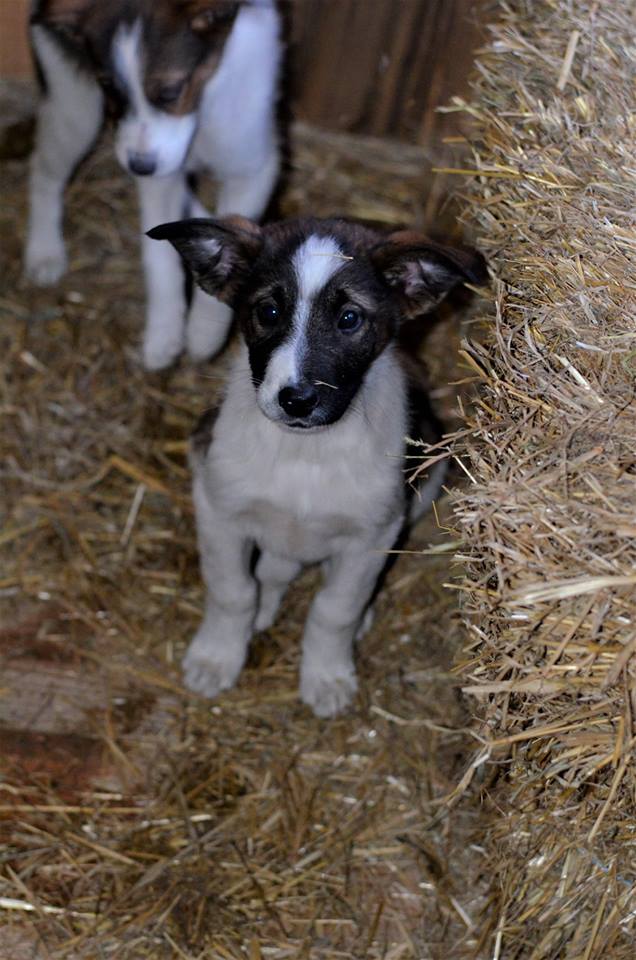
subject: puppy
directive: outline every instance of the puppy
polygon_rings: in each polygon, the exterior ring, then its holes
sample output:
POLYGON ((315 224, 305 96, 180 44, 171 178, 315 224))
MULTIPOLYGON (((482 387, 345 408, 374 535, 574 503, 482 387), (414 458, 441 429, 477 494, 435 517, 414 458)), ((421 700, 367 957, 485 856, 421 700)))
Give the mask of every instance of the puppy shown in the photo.
MULTIPOLYGON (((137 177, 142 232, 159 221, 206 213, 188 188, 188 175, 208 169, 218 181, 218 214, 237 213, 258 219, 267 205, 280 169, 274 109, 281 53, 279 15, 273 0, 36 0, 30 34, 43 88, 30 177, 30 211, 25 256, 25 273, 37 286, 55 284, 67 268, 62 229, 64 187, 76 166, 94 142, 106 111, 116 120, 116 154, 123 168, 137 177)), ((197 360, 207 358, 223 345, 231 318, 230 308, 196 290, 190 309, 186 334, 186 297, 183 269, 174 250, 151 243, 144 236, 142 243, 147 295, 147 315, 142 358, 147 369, 160 369, 172 363, 182 350, 185 338, 190 355, 197 360)))
POLYGON ((271 626, 286 587, 306 564, 321 563, 325 580, 311 607, 303 634, 300 695, 319 717, 334 716, 349 704, 357 688, 352 647, 388 554, 406 526, 428 507, 441 486, 443 468, 436 467, 414 496, 405 481, 405 436, 439 437, 439 430, 421 385, 413 380, 395 342, 402 320, 432 310, 457 283, 484 281, 485 267, 479 254, 439 246, 412 232, 384 235, 346 220, 295 220, 259 227, 243 218, 198 219, 162 225, 148 232, 151 238, 169 240, 186 261, 200 287, 234 308, 243 337, 215 423, 208 414, 196 435, 193 451, 194 499, 203 578, 208 586, 204 619, 184 658, 185 682, 190 689, 211 697, 236 683, 252 633, 271 626), (260 553, 252 576, 253 547, 260 553))

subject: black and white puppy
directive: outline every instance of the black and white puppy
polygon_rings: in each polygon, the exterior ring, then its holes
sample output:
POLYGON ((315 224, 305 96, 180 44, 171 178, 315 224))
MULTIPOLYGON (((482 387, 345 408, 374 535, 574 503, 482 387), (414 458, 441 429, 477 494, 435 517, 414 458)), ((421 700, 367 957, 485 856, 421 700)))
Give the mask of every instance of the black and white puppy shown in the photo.
POLYGON ((440 435, 421 385, 412 381, 395 342, 402 319, 430 311, 457 283, 484 281, 484 262, 478 253, 439 246, 412 232, 384 235, 354 223, 339 219, 286 221, 261 227, 240 217, 215 220, 198 219, 162 225, 148 232, 151 238, 169 240, 185 259, 201 288, 234 307, 243 337, 216 420, 207 417, 196 435, 193 452, 194 496, 202 570, 207 587, 205 617, 185 657, 185 683, 193 690, 211 697, 234 684, 243 666, 251 634, 272 624, 285 589, 305 564, 322 563, 325 582, 313 601, 304 630, 300 695, 318 716, 333 716, 348 705, 357 689, 352 646, 389 551, 406 526, 428 507, 440 488, 443 472, 438 464, 412 499, 405 478, 406 434, 434 438, 440 435), (254 546, 260 550, 254 577, 250 571, 254 546))
MULTIPOLYGON (((26 275, 39 286, 55 284, 67 268, 62 232, 63 190, 74 169, 93 144, 107 112, 116 120, 116 154, 122 166, 137 177, 143 233, 160 220, 207 214, 188 188, 188 174, 208 169, 219 183, 217 211, 221 216, 233 212, 258 219, 266 207, 279 173, 279 151, 274 117, 281 52, 279 15, 273 0, 35 0, 30 33, 42 83, 36 144, 31 163, 29 220, 25 256, 26 275)), ((147 318, 142 357, 148 370, 168 366, 182 351, 185 339, 192 358, 203 359, 216 352, 225 341, 232 313, 227 306, 196 290, 186 322, 186 297, 182 265, 173 249, 159 247, 142 237, 147 297, 147 318)))

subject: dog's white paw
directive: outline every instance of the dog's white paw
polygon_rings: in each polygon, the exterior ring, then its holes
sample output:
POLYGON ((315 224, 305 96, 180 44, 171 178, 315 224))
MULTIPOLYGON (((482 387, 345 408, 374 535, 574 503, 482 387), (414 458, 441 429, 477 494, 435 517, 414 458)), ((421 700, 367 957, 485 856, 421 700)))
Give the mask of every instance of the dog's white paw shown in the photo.
POLYGON ((183 349, 183 319, 181 315, 173 315, 172 322, 168 318, 169 314, 167 310, 160 324, 154 323, 149 319, 147 323, 142 349, 142 360, 145 369, 149 371, 158 371, 168 367, 177 360, 183 349))
POLYGON ((196 291, 188 317, 186 336, 186 343, 189 356, 196 362, 205 361, 218 353, 225 344, 232 319, 232 311, 229 306, 205 294, 201 291, 196 291))
POLYGON ((39 287, 54 286, 65 273, 67 268, 67 260, 64 245, 60 244, 46 248, 35 245, 27 247, 25 258, 25 275, 33 284, 39 287))
POLYGON ((214 698, 222 691, 230 688, 235 684, 238 674, 228 670, 225 664, 198 655, 190 658, 188 662, 184 662, 184 683, 189 690, 209 698, 214 698))
POLYGON ((194 638, 183 660, 183 675, 185 685, 194 692, 213 699, 222 691, 234 686, 240 673, 244 659, 242 647, 237 648, 230 645, 222 647, 201 628, 194 638))
POLYGON ((319 672, 303 671, 301 678, 300 693, 302 701, 310 707, 316 716, 323 718, 332 717, 344 711, 351 703, 357 691, 357 681, 353 667, 349 668, 343 667, 339 672, 328 673, 325 669, 319 672))

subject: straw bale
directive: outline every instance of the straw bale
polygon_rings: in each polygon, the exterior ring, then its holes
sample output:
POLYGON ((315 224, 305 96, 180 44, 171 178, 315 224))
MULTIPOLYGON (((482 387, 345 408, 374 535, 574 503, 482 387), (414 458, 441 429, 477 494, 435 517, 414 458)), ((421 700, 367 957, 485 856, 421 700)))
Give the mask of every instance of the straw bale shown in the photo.
POLYGON ((579 0, 502 1, 490 44, 478 55, 476 87, 471 102, 452 105, 472 117, 471 158, 457 174, 471 181, 464 191, 468 217, 497 275, 493 311, 483 321, 484 337, 464 344, 465 365, 480 386, 478 399, 453 447, 470 482, 454 497, 465 573, 456 581, 471 635, 458 666, 464 690, 476 698, 485 764, 484 794, 495 814, 486 842, 492 876, 491 898, 481 924, 481 942, 492 958, 632 959, 636 932, 636 814, 636 274, 636 8, 632 0, 602 3, 579 0))

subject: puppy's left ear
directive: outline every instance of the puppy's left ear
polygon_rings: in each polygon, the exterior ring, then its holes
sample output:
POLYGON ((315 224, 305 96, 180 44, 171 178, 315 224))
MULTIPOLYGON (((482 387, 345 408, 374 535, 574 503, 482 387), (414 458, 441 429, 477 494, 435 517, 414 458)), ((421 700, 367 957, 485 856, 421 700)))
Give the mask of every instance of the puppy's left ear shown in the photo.
POLYGON ((262 232, 258 225, 243 217, 231 216, 223 219, 191 219, 163 224, 148 231, 147 235, 153 239, 170 241, 191 271, 197 284, 206 292, 227 303, 231 303, 242 283, 249 275, 252 263, 262 248, 262 232))
POLYGON ((371 259, 388 284, 401 295, 406 316, 416 316, 434 309, 455 286, 466 282, 478 285, 486 284, 488 278, 485 259, 477 251, 443 246, 429 241, 424 237, 412 231, 400 231, 390 235, 370 252, 371 259))

